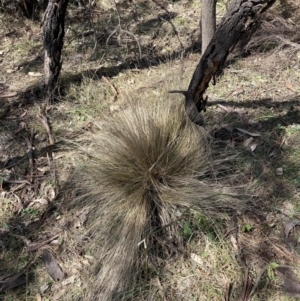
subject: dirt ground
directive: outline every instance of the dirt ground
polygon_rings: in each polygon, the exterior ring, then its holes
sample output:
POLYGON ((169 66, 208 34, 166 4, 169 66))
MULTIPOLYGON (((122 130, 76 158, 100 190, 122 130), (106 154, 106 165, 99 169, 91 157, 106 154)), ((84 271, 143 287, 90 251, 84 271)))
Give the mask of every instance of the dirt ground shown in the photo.
MULTIPOLYGON (((66 21, 66 34, 59 96, 55 102, 47 105, 39 93, 43 78, 43 51, 40 21, 24 19, 13 7, 0 11, 0 166, 0 300, 84 300, 83 293, 91 284, 92 267, 96 260, 88 248, 85 225, 88 221, 88 211, 76 208, 70 209, 68 205, 75 196, 68 180, 78 161, 78 153, 70 145, 79 138, 96 129, 95 124, 123 109, 134 98, 147 103, 152 100, 181 99, 180 95, 168 94, 169 90, 185 90, 200 59, 199 24, 200 8, 199 1, 115 1, 97 0, 92 8, 71 0, 66 21)), ((294 1, 280 1, 258 24, 258 29, 249 41, 239 44, 231 54, 215 85, 209 86, 207 112, 203 113, 205 127, 221 152, 234 154, 231 177, 215 179, 221 185, 235 188, 241 186, 246 187, 248 202, 254 205, 246 212, 226 213, 220 221, 191 215, 184 221, 182 237, 186 242, 184 251, 171 258, 161 261, 147 281, 140 281, 137 287, 120 296, 120 300, 210 300, 246 300, 287 301, 300 296, 299 268, 300 182, 300 5, 294 1)), ((218 1, 218 21, 226 10, 227 1, 218 1)))

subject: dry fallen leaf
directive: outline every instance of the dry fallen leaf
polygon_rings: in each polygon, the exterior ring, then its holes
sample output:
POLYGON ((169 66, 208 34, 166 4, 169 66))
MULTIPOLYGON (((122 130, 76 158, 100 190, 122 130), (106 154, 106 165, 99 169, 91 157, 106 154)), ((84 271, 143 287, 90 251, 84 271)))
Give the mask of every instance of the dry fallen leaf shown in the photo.
POLYGON ((62 281, 62 285, 65 286, 71 284, 73 284, 75 282, 76 278, 76 276, 74 275, 72 276, 71 276, 62 281))
POLYGON ((88 218, 89 213, 89 209, 85 209, 81 214, 79 217, 79 219, 81 223, 82 227, 84 225, 88 218))
POLYGON ((232 109, 225 106, 221 104, 217 104, 218 107, 227 112, 233 111, 232 110, 232 109))
POLYGON ((283 291, 288 294, 295 297, 300 297, 300 284, 299 280, 297 276, 289 267, 284 266, 280 266, 276 268, 276 270, 281 277, 283 278, 284 282, 283 287, 283 291))
POLYGON ((42 298, 40 294, 38 292, 36 295, 36 300, 38 301, 42 301, 42 298))
POLYGON ((194 253, 191 253, 191 258, 193 261, 194 262, 200 265, 203 265, 203 261, 201 257, 194 253))
POLYGON ((236 89, 232 94, 233 96, 237 96, 243 94, 245 92, 243 88, 239 87, 241 88, 236 89))
POLYGON ((253 137, 260 137, 261 135, 260 133, 256 133, 250 132, 244 129, 240 128, 237 128, 235 129, 243 133, 253 137))
POLYGON ((17 96, 19 94, 16 92, 8 92, 10 91, 6 92, 0 93, 0 98, 8 98, 17 96))
POLYGON ((250 147, 250 148, 252 152, 257 148, 258 144, 253 143, 250 147))
POLYGON ((43 173, 48 172, 46 171, 50 171, 50 166, 46 166, 42 167, 39 167, 36 169, 43 173))
POLYGON ((38 199, 32 200, 28 206, 29 207, 30 207, 35 203, 39 203, 43 205, 48 205, 48 200, 44 198, 42 198, 38 199))
POLYGON ((47 250, 43 250, 42 259, 43 262, 45 266, 46 270, 51 277, 56 281, 62 281, 64 278, 64 274, 62 270, 51 253, 47 250))
POLYGON ((66 289, 64 289, 66 288, 62 289, 53 295, 52 300, 54 301, 59 300, 63 300, 62 298, 65 294, 66 293, 66 289))
POLYGON ((243 144, 245 147, 249 146, 251 142, 252 142, 254 138, 252 137, 251 137, 247 139, 243 142, 243 144))
POLYGON ((43 76, 43 74, 39 72, 28 72, 28 75, 34 77, 38 77, 43 76))
POLYGON ((116 112, 120 110, 120 106, 118 105, 111 105, 110 108, 109 107, 111 113, 112 113, 116 112))
POLYGON ((287 81, 286 82, 286 88, 294 92, 296 91, 294 87, 287 81))
POLYGON ((275 149, 268 155, 271 157, 276 155, 277 151, 275 149))
POLYGON ((39 290, 40 290, 40 291, 43 295, 49 288, 49 284, 47 283, 43 285, 42 285, 39 290))
POLYGON ((290 223, 284 224, 284 226, 285 238, 287 239, 290 233, 293 229, 295 227, 299 225, 300 225, 300 220, 298 219, 296 219, 289 222, 290 223))
POLYGON ((237 251, 239 250, 237 240, 234 236, 234 235, 231 234, 229 238, 234 250, 237 251))

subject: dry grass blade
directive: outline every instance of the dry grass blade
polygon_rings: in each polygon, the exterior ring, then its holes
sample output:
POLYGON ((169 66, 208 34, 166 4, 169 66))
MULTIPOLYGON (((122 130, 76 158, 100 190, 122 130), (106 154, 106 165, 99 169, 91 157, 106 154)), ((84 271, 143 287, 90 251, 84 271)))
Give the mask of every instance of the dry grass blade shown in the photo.
MULTIPOLYGON (((180 104, 155 103, 151 106, 137 104, 108 120, 99 131, 80 143, 88 147, 80 147, 87 156, 75 178, 79 196, 76 201, 77 205, 91 207, 92 219, 90 230, 93 251, 101 266, 90 296, 89 300, 112 300, 114 295, 135 284, 136 275, 142 270, 143 262, 139 246, 141 241, 145 240, 146 251, 163 240, 165 244, 175 243, 178 247, 180 240, 177 220, 183 210, 192 208, 213 216, 219 216, 219 209, 232 209, 242 204, 214 185, 210 179, 212 173, 217 174, 217 165, 223 165, 224 160, 213 160, 211 152, 212 148, 206 133, 202 128, 191 123, 180 104)), ((147 254, 146 258, 151 259, 151 254, 147 254)))

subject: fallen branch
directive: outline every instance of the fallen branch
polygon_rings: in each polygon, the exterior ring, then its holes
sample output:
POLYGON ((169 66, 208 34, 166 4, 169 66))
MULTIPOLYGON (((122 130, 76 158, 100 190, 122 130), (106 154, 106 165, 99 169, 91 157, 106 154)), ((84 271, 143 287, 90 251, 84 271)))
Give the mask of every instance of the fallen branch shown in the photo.
POLYGON ((50 238, 40 242, 34 242, 29 244, 26 248, 26 249, 28 252, 32 252, 37 250, 46 245, 50 243, 54 240, 58 238, 60 234, 55 234, 54 236, 50 237, 50 238))
POLYGON ((12 274, 4 276, 0 276, 0 292, 20 286, 26 284, 26 278, 23 276, 28 269, 35 263, 35 259, 33 259, 19 272, 13 275, 12 274))

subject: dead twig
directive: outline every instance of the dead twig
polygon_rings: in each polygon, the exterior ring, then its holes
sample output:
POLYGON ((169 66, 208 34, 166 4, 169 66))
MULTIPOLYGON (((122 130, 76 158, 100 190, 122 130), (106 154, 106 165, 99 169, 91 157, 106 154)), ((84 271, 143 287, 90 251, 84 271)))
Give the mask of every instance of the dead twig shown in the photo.
POLYGON ((179 94, 183 94, 185 97, 188 91, 184 90, 171 90, 169 91, 168 92, 168 93, 173 94, 178 93, 179 94))
POLYGON ((232 290, 232 283, 228 283, 227 285, 226 283, 226 287, 224 295, 224 301, 230 301, 230 298, 232 290))
POLYGON ((58 192, 57 185, 55 168, 51 168, 52 166, 50 157, 48 153, 47 154, 47 159, 51 174, 52 178, 52 180, 54 187, 53 187, 54 189, 55 195, 56 197, 58 192))
POLYGON ((26 251, 28 252, 32 252, 35 251, 48 244, 59 237, 60 233, 56 234, 48 239, 44 240, 45 241, 31 243, 26 247, 26 251))
POLYGON ((244 276, 244 283, 242 293, 238 298, 237 301, 246 301, 250 300, 251 295, 253 286, 252 279, 249 272, 249 268, 248 267, 245 269, 244 276))
POLYGON ((114 93, 113 97, 114 101, 115 101, 118 95, 119 94, 117 90, 111 82, 103 75, 102 78, 106 83, 110 86, 114 93))
POLYGON ((37 116, 38 118, 45 128, 47 132, 49 140, 50 145, 53 145, 55 143, 51 133, 51 131, 47 116, 46 115, 44 108, 40 110, 40 114, 37 116))
POLYGON ((136 42, 138 47, 139 53, 139 58, 142 59, 142 52, 140 44, 138 38, 132 33, 126 30, 122 29, 121 22, 121 18, 117 5, 116 1, 114 0, 115 9, 117 13, 118 19, 118 24, 114 30, 111 33, 108 37, 106 41, 106 45, 108 45, 110 39, 115 33, 119 32, 119 37, 122 32, 126 34, 131 36, 136 42))
POLYGON ((231 110, 226 107, 226 106, 219 104, 217 104, 218 107, 227 112, 227 113, 231 111, 231 110))
POLYGON ((15 193, 11 192, 12 195, 17 199, 18 203, 18 209, 16 210, 19 215, 20 213, 23 209, 24 206, 23 205, 21 198, 17 195, 15 193))
POLYGON ((30 175, 30 182, 32 182, 33 174, 33 149, 32 142, 33 136, 31 132, 30 139, 26 137, 25 138, 26 143, 28 148, 27 155, 29 161, 30 175))

